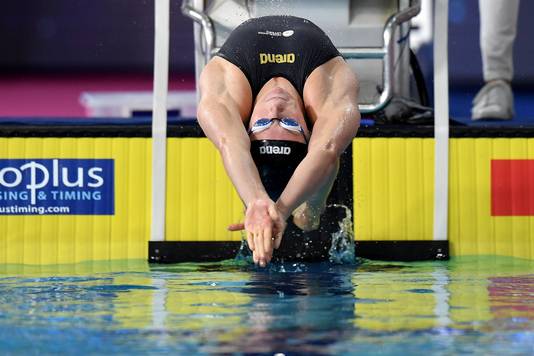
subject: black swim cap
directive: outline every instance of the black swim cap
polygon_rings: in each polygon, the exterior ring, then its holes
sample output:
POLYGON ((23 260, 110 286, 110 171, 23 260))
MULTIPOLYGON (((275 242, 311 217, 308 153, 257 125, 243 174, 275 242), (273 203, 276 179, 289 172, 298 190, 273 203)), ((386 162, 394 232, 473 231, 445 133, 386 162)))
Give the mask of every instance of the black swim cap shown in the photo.
POLYGON ((267 192, 272 200, 276 201, 283 191, 296 168, 307 154, 307 144, 292 141, 278 140, 255 140, 251 142, 251 155, 257 167, 262 182, 267 192))

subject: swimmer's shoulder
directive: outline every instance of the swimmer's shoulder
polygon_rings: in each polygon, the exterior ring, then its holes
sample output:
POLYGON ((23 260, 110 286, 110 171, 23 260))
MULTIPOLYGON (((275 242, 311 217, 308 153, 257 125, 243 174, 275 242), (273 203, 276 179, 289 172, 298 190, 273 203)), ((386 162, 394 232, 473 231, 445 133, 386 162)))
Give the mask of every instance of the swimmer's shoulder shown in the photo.
POLYGON ((248 83, 245 76, 240 68, 231 62, 220 56, 214 56, 208 63, 203 70, 202 76, 209 77, 206 79, 211 80, 209 79, 215 80, 215 78, 219 80, 224 78, 225 79, 235 81, 239 81, 243 79, 248 83))
POLYGON ((217 97, 218 98, 223 97, 227 95, 232 98, 232 101, 238 102, 240 112, 248 112, 252 104, 252 93, 250 85, 247 79, 240 69, 231 63, 220 57, 215 57, 208 62, 200 77, 200 85, 201 97, 209 99, 217 97))

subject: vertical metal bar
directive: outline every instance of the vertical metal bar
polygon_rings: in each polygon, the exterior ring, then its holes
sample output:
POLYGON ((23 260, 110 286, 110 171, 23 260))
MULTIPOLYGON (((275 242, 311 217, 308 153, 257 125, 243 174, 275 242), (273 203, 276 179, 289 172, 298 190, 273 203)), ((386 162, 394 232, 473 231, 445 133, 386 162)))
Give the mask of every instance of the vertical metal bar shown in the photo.
POLYGON ((166 172, 166 150, 167 128, 167 105, 168 83, 169 59, 169 46, 170 0, 155 0, 155 38, 154 71, 153 106, 152 133, 152 202, 151 241, 165 241, 165 236, 166 172))
POLYGON ((433 240, 448 240, 448 188, 449 166, 449 99, 448 76, 448 0, 436 0, 434 14, 434 88, 435 116, 435 160, 434 209, 433 234, 433 240))

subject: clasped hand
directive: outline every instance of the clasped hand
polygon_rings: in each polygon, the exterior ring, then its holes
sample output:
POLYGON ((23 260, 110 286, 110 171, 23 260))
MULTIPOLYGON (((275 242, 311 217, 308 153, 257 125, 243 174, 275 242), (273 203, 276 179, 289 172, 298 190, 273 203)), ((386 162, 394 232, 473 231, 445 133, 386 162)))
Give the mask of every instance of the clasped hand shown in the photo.
POLYGON ((271 199, 257 199, 248 205, 246 211, 244 224, 235 224, 229 226, 229 230, 234 231, 245 229, 246 230, 248 246, 252 250, 254 263, 264 267, 272 260, 273 250, 278 248, 281 242, 283 233, 287 224, 271 199))

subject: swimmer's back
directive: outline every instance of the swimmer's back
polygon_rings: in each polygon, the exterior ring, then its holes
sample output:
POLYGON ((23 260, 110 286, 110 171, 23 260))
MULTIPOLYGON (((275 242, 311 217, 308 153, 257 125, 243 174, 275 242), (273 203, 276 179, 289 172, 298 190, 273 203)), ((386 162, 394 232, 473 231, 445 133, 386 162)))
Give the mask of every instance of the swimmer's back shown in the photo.
POLYGON ((291 16, 267 16, 251 19, 243 23, 235 29, 217 54, 237 66, 247 78, 255 97, 266 82, 274 77, 283 77, 290 81, 302 97, 305 82, 312 71, 329 60, 340 55, 326 34, 318 27, 310 21, 305 19, 291 16))

